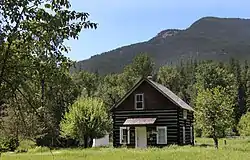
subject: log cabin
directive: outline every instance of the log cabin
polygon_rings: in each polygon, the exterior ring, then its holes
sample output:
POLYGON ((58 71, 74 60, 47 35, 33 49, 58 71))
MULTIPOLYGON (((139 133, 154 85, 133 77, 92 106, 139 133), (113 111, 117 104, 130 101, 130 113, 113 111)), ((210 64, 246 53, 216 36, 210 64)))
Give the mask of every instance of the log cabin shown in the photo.
POLYGON ((111 109, 113 124, 113 147, 119 147, 124 146, 134 148, 145 148, 150 146, 157 147, 162 147, 173 144, 180 145, 193 145, 194 143, 193 115, 194 109, 166 87, 152 80, 153 79, 150 77, 140 79, 123 97, 111 109))

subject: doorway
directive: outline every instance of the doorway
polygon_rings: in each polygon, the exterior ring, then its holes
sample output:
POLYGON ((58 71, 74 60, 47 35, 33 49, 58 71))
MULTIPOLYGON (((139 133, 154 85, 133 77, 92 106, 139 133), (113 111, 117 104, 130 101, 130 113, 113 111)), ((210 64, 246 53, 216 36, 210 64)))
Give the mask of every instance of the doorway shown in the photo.
POLYGON ((146 148, 147 146, 147 134, 146 127, 135 127, 135 147, 138 148, 146 148))

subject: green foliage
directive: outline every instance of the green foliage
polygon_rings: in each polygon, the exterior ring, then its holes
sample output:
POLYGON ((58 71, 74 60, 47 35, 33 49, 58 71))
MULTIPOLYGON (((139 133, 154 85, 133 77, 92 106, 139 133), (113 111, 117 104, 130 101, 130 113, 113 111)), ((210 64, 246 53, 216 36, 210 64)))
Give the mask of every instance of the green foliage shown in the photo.
POLYGON ((82 93, 84 96, 84 92, 87 97, 93 96, 97 90, 99 83, 99 78, 96 74, 87 72, 85 71, 80 71, 82 72, 75 73, 73 77, 74 77, 74 80, 79 89, 82 93))
POLYGON ((221 63, 211 62, 213 61, 209 61, 201 64, 197 67, 196 76, 196 86, 197 90, 210 89, 218 87, 223 87, 228 94, 232 95, 236 95, 236 85, 235 87, 236 81, 235 76, 231 73, 230 73, 226 67, 226 66, 221 63))
POLYGON ((231 127, 232 125, 233 117, 232 119, 233 109, 233 100, 231 97, 223 87, 215 87, 215 88, 200 90, 198 93, 196 101, 196 110, 195 115, 196 121, 202 129, 203 133, 207 135, 211 136, 214 138, 216 147, 218 147, 218 144, 216 144, 217 138, 222 136, 225 133, 226 129, 231 127))
POLYGON ((164 67, 160 67, 160 68, 157 75, 158 77, 157 76, 157 81, 167 87, 172 91, 175 93, 179 93, 180 91, 181 83, 180 85, 181 79, 180 81, 181 76, 179 71, 178 71, 176 67, 166 66, 162 66, 164 67))
POLYGON ((32 149, 36 148, 36 143, 34 141, 30 140, 20 140, 19 145, 15 151, 16 153, 20 153, 27 152, 32 149))
POLYGON ((10 1, 1 1, 0 10, 0 75, 0 110, 5 106, 6 114, 0 119, 4 121, 0 127, 1 132, 4 128, 4 135, 13 134, 17 137, 26 137, 30 138, 39 137, 43 135, 48 135, 54 138, 59 137, 59 127, 60 121, 66 110, 68 105, 73 103, 73 102, 79 94, 77 88, 71 78, 68 71, 73 62, 64 55, 69 49, 64 42, 69 39, 77 39, 81 29, 96 28, 98 24, 88 21, 89 14, 75 11, 71 9, 71 6, 68 0, 24 0, 10 1))
POLYGON ((84 143, 85 147, 90 146, 88 143, 89 139, 98 138, 102 137, 109 132, 110 126, 110 121, 107 112, 106 108, 103 103, 102 100, 95 98, 79 98, 74 104, 69 107, 69 112, 65 113, 65 118, 61 121, 61 125, 62 135, 67 136, 78 139, 79 140, 84 143))
POLYGON ((250 112, 247 112, 246 114, 242 116, 240 120, 238 125, 238 129, 240 133, 241 136, 250 136, 250 112))
POLYGON ((104 77, 104 78, 100 83, 99 88, 98 86, 97 96, 101 98, 104 102, 107 107, 109 108, 111 107, 118 102, 118 101, 125 93, 125 87, 123 86, 123 82, 125 81, 122 74, 112 74, 104 77))
POLYGON ((246 75, 245 89, 246 88, 245 90, 246 98, 246 111, 250 112, 250 69, 248 69, 246 75))
POLYGON ((133 60, 131 64, 127 65, 124 69, 123 73, 122 74, 122 84, 124 87, 127 92, 134 84, 137 80, 143 77, 151 76, 153 75, 154 67, 154 63, 152 59, 150 58, 148 54, 138 54, 133 60))
POLYGON ((0 140, 0 152, 5 151, 3 152, 10 151, 16 151, 14 150, 18 147, 19 143, 18 139, 14 137, 7 136, 1 135, 0 140))
POLYGON ((125 72, 129 72, 129 73, 134 75, 136 77, 146 77, 153 74, 154 64, 154 63, 148 54, 140 54, 136 56, 135 57, 130 65, 129 65, 125 68, 125 72))

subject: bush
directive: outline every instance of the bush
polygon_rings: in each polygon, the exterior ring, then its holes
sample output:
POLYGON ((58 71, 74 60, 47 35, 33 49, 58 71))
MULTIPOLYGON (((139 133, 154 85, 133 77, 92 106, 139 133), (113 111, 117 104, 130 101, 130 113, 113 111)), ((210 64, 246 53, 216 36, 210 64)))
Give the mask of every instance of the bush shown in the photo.
POLYGON ((78 147, 79 145, 79 141, 75 139, 68 137, 53 137, 49 135, 44 135, 46 136, 42 136, 38 138, 36 138, 36 142, 37 146, 50 147, 57 148, 61 148, 78 147))
POLYGON ((19 146, 19 142, 17 138, 9 137, 2 136, 1 138, 0 136, 0 151, 3 152, 11 151, 15 151, 18 146, 19 146))
POLYGON ((33 149, 36 147, 36 143, 34 141, 28 140, 21 140, 18 147, 15 152, 20 153, 24 152, 28 152, 28 150, 33 149))
POLYGON ((201 129, 197 127, 195 127, 194 131, 195 137, 201 137, 202 135, 202 129, 201 129))
POLYGON ((250 112, 248 112, 248 113, 242 116, 238 125, 238 129, 241 136, 250 136, 250 112))

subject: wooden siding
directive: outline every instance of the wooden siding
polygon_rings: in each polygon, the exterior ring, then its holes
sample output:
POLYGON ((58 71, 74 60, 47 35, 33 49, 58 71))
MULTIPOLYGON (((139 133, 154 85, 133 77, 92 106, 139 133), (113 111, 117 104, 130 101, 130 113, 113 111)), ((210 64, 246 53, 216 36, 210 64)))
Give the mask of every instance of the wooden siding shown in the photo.
POLYGON ((171 107, 175 109, 176 109, 176 106, 168 99, 153 87, 145 81, 141 83, 141 85, 124 100, 115 110, 118 111, 128 111, 135 110, 135 94, 138 94, 143 93, 144 95, 144 110, 152 110, 165 109, 171 107))
MULTIPOLYGON (((177 117, 177 110, 171 109, 165 110, 167 109, 163 110, 145 111, 115 111, 113 114, 113 143, 115 147, 117 147, 122 146, 118 143, 120 143, 119 138, 120 140, 120 129, 127 118, 139 118, 137 117, 143 118, 141 117, 157 118, 156 122, 152 125, 147 125, 147 131, 151 131, 152 129, 156 129, 157 126, 167 126, 167 135, 168 145, 171 144, 177 144, 178 135, 178 131, 177 122, 178 122, 177 117)), ((147 138, 147 142, 149 146, 166 146, 164 145, 160 145, 156 144, 156 134, 155 136, 154 134, 153 139, 149 137, 147 138)), ((130 134, 130 144, 126 146, 135 146, 135 138, 132 138, 130 134)), ((134 127, 130 127, 133 131, 129 133, 131 134, 133 133, 135 128, 134 127)))
MULTIPOLYGON (((190 133, 191 129, 190 129, 193 124, 193 112, 188 111, 187 114, 187 119, 184 119, 183 116, 183 109, 180 109, 179 112, 179 144, 183 145, 193 144, 193 141, 191 141, 191 135, 190 133), (183 142, 183 125, 185 128, 186 135, 185 140, 185 144, 183 142)), ((193 134, 194 136, 194 133, 193 134)))
MULTIPOLYGON (((190 128, 193 123, 193 112, 189 111, 186 120, 183 119, 183 109, 175 104, 163 95, 153 87, 145 81, 134 91, 116 108, 112 109, 113 127, 113 146, 118 147, 122 146, 120 143, 120 127, 124 126, 123 124, 127 118, 157 118, 154 124, 150 125, 146 125, 147 129, 147 146, 157 146, 161 147, 166 145, 161 145, 157 144, 157 135, 153 134, 148 138, 148 133, 153 130, 156 130, 156 126, 167 126, 167 145, 173 144, 178 144, 183 145, 183 126, 185 126, 186 136, 186 144, 191 144, 190 133, 190 128), (134 99, 137 92, 138 94, 143 93, 144 95, 144 110, 135 110, 134 105, 134 99)), ((135 147, 135 126, 130 126, 130 144, 126 145, 129 147, 135 147)))

